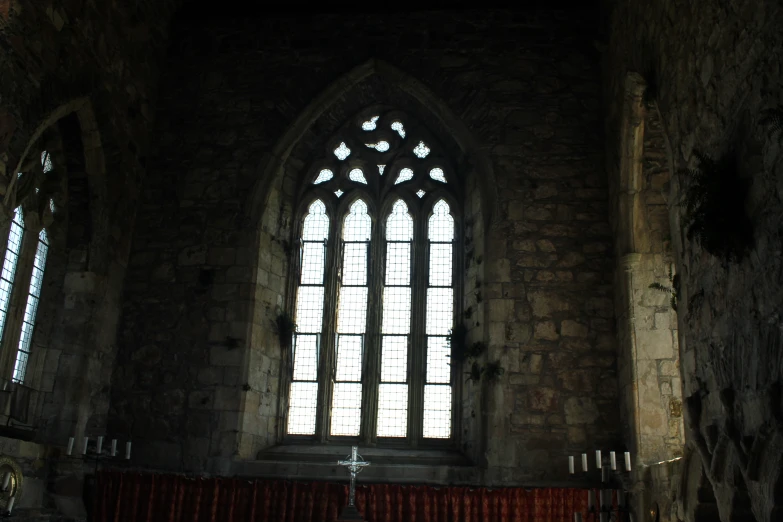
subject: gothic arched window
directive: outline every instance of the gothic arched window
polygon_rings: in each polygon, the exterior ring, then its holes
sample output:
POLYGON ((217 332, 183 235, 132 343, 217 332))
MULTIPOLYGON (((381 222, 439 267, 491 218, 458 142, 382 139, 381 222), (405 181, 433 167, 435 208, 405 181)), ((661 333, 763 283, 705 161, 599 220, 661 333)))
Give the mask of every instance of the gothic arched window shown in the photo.
POLYGON ((456 374, 450 363, 449 334, 453 327, 459 294, 457 234, 459 190, 458 177, 437 141, 422 127, 397 111, 366 111, 346 124, 328 146, 325 156, 312 164, 301 198, 300 219, 296 233, 300 242, 295 274, 294 320, 297 325, 286 383, 289 388, 285 427, 285 435, 322 441, 348 437, 368 441, 406 441, 415 444, 453 439, 456 374))
POLYGON ((49 244, 49 239, 45 227, 54 212, 54 203, 48 194, 41 193, 40 187, 53 169, 51 155, 44 150, 40 155, 40 164, 33 162, 28 170, 19 173, 16 194, 18 203, 7 231, 6 245, 0 277, 0 341, 2 345, 2 376, 16 383, 24 383, 27 371, 49 244))

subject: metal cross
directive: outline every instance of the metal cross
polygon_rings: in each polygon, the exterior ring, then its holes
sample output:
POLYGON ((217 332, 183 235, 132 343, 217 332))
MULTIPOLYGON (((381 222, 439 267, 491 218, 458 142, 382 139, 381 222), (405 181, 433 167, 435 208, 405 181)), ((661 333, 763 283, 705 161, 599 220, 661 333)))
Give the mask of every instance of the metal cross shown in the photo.
POLYGON ((338 465, 346 466, 350 472, 351 476, 349 495, 349 506, 354 506, 355 498, 355 488, 356 476, 362 469, 371 463, 363 461, 361 456, 358 453, 358 446, 352 446, 352 451, 350 459, 342 460, 338 461, 338 465))

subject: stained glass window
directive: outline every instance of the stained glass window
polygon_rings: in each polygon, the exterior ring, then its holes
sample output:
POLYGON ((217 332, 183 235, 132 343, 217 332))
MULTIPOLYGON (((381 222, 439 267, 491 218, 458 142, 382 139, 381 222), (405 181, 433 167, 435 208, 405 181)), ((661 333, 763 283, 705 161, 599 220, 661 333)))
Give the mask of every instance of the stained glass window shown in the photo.
POLYGON ((372 132, 373 140, 351 150, 346 137, 326 158, 318 158, 314 165, 330 165, 310 172, 316 194, 302 218, 294 311, 298 328, 292 348, 286 431, 288 435, 314 437, 318 440, 374 438, 382 442, 429 439, 447 441, 453 437, 454 376, 447 337, 454 326, 456 286, 454 256, 456 238, 454 212, 445 199, 436 199, 434 206, 428 197, 436 182, 446 184, 437 188, 451 194, 454 179, 436 141, 420 139, 420 125, 407 125, 406 119, 381 112, 351 120, 350 137, 372 132), (429 165, 433 150, 438 156, 439 167, 429 165), (331 204, 321 199, 330 192, 336 194, 331 204), (391 153, 380 165, 377 152, 391 153), (350 156, 349 167, 339 164, 350 156))

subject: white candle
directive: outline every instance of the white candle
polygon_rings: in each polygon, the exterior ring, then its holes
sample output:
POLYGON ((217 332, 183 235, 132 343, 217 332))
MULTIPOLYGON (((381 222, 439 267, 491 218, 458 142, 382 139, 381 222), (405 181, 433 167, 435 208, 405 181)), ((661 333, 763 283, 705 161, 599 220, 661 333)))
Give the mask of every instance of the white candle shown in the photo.
POLYGON ((596 466, 599 470, 603 467, 602 466, 601 450, 596 450, 595 455, 596 462, 596 466))
POLYGON ((582 457, 582 471, 586 472, 588 469, 587 458, 587 454, 585 453, 583 453, 581 459, 582 457))
POLYGON ((99 456, 101 454, 102 450, 103 439, 104 437, 103 436, 99 436, 97 440, 97 447, 96 452, 99 456))
POLYGON ((588 491, 588 508, 589 510, 593 510, 595 506, 595 495, 594 490, 590 489, 588 491))
POLYGON ((7 514, 11 514, 15 503, 15 496, 11 496, 9 500, 9 502, 7 506, 7 514))
POLYGON ((130 459, 131 455, 131 443, 129 440, 126 444, 125 459, 128 460, 130 459))
POLYGON ((114 457, 116 456, 117 444, 117 439, 112 439, 111 446, 111 456, 114 457))
POLYGON ((617 469, 616 457, 616 455, 615 451, 610 451, 610 461, 612 471, 617 469))
POLYGON ((627 452, 624 453, 625 459, 625 463, 626 471, 631 471, 631 457, 630 452, 625 451, 627 452))
POLYGON ((6 491, 8 488, 10 481, 11 477, 11 473, 10 472, 6 472, 4 476, 4 477, 2 485, 2 491, 6 491))
POLYGON ((72 455, 74 443, 74 437, 69 437, 68 445, 67 450, 67 455, 70 456, 72 455))
POLYGON ((83 455, 86 455, 87 453, 89 439, 88 437, 84 437, 83 442, 83 455))
POLYGON ((570 474, 574 474, 575 472, 575 465, 574 458, 573 456, 569 456, 569 472, 570 474))

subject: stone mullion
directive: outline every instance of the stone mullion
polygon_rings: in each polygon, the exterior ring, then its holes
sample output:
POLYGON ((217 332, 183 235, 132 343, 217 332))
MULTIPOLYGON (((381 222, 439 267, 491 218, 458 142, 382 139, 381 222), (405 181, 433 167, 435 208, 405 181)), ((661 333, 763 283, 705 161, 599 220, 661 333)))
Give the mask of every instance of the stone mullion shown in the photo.
POLYGON ((425 213, 418 213, 414 224, 413 259, 413 268, 411 281, 412 287, 412 318, 411 333, 409 343, 409 418, 409 434, 411 442, 414 447, 418 445, 422 438, 423 408, 423 395, 426 370, 426 303, 428 255, 426 227, 427 221, 425 213))
MULTIPOLYGON (((462 322, 463 312, 463 279, 464 275, 463 268, 463 251, 461 219, 457 219, 458 215, 455 208, 451 210, 454 218, 454 239, 452 243, 452 285, 454 297, 453 311, 454 315, 453 323, 454 327, 462 322)), ((462 383, 459 372, 459 365, 452 363, 451 369, 452 403, 452 427, 451 440, 456 442, 460 433, 462 414, 461 407, 462 383)))
POLYGON ((363 383, 362 422, 361 438, 366 444, 376 441, 376 435, 378 400, 378 390, 380 379, 380 361, 381 337, 380 333, 382 309, 384 247, 386 243, 382 239, 385 235, 381 225, 382 221, 381 216, 376 216, 371 236, 371 242, 369 250, 368 283, 368 311, 365 338, 362 379, 363 383), (372 296, 381 296, 373 300, 372 296))
POLYGON ((331 216, 329 238, 327 242, 327 250, 325 271, 324 312, 322 334, 319 348, 321 360, 319 366, 319 390, 317 402, 316 437, 320 442, 325 442, 328 437, 332 394, 333 390, 332 374, 335 361, 334 353, 335 349, 338 288, 337 276, 341 262, 342 244, 340 230, 342 221, 336 216, 331 216))

